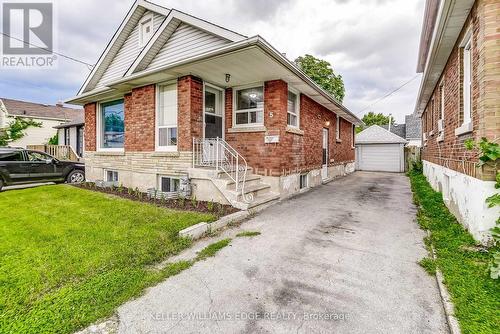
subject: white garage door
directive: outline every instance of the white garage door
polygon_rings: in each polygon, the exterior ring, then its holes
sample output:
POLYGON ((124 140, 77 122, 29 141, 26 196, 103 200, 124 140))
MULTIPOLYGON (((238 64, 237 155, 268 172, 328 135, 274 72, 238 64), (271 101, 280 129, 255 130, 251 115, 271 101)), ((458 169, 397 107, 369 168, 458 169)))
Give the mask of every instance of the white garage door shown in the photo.
POLYGON ((365 144, 356 146, 356 164, 358 170, 372 171, 404 172, 404 155, 403 146, 400 144, 365 144))

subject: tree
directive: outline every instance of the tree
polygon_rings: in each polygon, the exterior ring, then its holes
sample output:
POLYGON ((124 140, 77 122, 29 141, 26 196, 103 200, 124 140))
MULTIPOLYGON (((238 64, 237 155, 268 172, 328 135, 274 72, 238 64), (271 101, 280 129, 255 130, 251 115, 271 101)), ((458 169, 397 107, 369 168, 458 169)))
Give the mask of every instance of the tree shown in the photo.
POLYGON ((336 75, 333 70, 329 62, 316 58, 311 55, 307 54, 299 57, 294 61, 301 69, 306 74, 321 87, 331 94, 341 103, 345 95, 345 89, 342 77, 341 75, 336 75))
POLYGON ((369 112, 363 116, 362 120, 365 124, 365 126, 363 127, 358 127, 356 128, 358 133, 364 129, 370 126, 375 125, 388 125, 390 119, 391 124, 395 124, 395 122, 394 118, 389 115, 387 116, 381 113, 374 114, 376 113, 372 112, 369 112))
POLYGON ((15 118, 15 120, 11 122, 7 128, 1 130, 0 135, 0 146, 7 146, 9 142, 14 141, 21 138, 25 136, 24 130, 30 127, 41 127, 42 123, 34 121, 35 120, 29 119, 19 118, 15 118))

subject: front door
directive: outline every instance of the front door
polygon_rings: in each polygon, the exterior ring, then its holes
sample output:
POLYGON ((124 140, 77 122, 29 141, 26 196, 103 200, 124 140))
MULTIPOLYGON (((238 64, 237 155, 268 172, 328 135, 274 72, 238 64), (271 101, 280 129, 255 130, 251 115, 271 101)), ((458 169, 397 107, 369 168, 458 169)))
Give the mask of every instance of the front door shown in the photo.
POLYGON ((322 169, 321 173, 322 175, 322 179, 324 180, 328 178, 328 162, 329 158, 328 139, 329 135, 328 132, 329 132, 327 128, 323 128, 322 149, 322 169))
MULTIPOLYGON (((214 139, 218 138, 223 139, 224 135, 223 123, 223 111, 222 90, 206 85, 204 93, 204 139, 214 139)), ((203 158, 206 163, 212 163, 216 160, 216 156, 218 151, 216 141, 205 141, 203 148, 203 158)))

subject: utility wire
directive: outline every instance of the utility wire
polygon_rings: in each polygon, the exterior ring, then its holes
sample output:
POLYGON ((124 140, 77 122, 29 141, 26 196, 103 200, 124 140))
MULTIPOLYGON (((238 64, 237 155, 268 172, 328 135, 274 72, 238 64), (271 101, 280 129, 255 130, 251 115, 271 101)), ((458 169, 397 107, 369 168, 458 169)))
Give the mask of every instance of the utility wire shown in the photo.
POLYGON ((3 32, 0 32, 0 34, 1 34, 7 37, 21 42, 27 45, 35 47, 52 53, 72 61, 85 65, 90 69, 91 71, 94 66, 95 65, 86 62, 67 55, 57 52, 56 51, 33 44, 20 39, 12 36, 3 32))
POLYGON ((374 102, 369 105, 368 105, 359 111, 355 113, 357 115, 362 112, 378 103, 379 102, 385 99, 401 89, 405 86, 412 82, 414 80, 420 75, 418 74, 417 74, 409 80, 404 83, 385 95, 378 99, 374 102))

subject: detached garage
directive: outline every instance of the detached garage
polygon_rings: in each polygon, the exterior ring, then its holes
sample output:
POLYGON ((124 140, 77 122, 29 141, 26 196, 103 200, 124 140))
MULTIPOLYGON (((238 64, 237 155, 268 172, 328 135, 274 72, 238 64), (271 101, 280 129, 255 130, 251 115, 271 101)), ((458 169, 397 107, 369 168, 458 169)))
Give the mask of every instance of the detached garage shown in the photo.
POLYGON ((356 135, 355 143, 356 151, 356 169, 364 171, 405 172, 404 147, 407 141, 401 137, 377 125, 373 125, 356 135))

